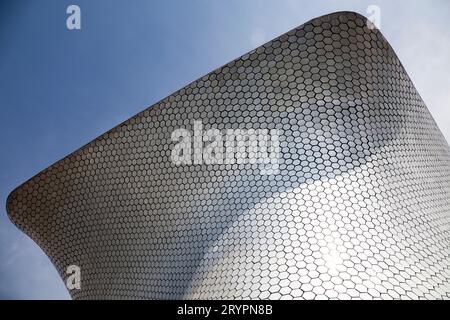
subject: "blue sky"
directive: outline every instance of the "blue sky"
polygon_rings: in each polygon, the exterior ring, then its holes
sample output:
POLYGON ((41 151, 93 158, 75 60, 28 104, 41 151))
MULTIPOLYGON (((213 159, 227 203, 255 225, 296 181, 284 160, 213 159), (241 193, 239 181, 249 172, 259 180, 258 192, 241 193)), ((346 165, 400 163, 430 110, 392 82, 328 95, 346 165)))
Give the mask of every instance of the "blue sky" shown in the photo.
POLYGON ((1 0, 0 5, 0 292, 0 299, 65 299, 70 298, 55 269, 43 252, 8 220, 5 209, 6 198, 11 190, 43 169, 111 128, 192 81, 254 48, 315 17, 336 11, 349 10, 366 14, 367 7, 373 3, 381 8, 381 30, 396 51, 445 136, 450 141, 450 11, 450 0, 413 1, 301 0, 213 0, 167 1, 47 0, 33 1, 1 0), (70 31, 66 28, 66 7, 75 3, 81 7, 82 30, 70 31))

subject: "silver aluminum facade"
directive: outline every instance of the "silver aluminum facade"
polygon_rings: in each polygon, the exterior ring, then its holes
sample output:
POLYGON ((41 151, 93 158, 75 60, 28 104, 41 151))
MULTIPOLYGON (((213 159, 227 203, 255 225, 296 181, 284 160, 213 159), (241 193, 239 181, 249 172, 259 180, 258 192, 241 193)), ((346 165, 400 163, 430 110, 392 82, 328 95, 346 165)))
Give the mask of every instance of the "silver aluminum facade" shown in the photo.
POLYGON ((368 29, 365 18, 354 13, 340 12, 315 19, 250 52, 181 89, 48 168, 12 192, 7 201, 10 219, 46 252, 64 280, 68 265, 79 265, 82 271, 82 289, 70 291, 73 298, 132 298, 238 298, 265 299, 294 298, 385 299, 450 298, 450 152, 449 147, 394 52, 379 31, 368 29), (206 128, 277 128, 282 130, 280 170, 276 175, 264 175, 252 165, 176 165, 169 159, 172 148, 171 133, 179 127, 191 128, 193 120, 201 120, 206 128))

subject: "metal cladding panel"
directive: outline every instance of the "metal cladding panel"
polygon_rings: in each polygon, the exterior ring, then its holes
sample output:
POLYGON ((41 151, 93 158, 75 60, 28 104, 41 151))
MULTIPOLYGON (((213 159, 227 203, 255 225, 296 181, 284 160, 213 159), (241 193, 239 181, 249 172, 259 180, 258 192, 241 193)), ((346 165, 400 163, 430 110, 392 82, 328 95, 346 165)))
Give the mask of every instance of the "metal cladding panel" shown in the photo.
POLYGON ((43 171, 11 193, 7 205, 10 219, 44 250, 65 280, 68 265, 78 265, 82 271, 81 290, 70 290, 73 298, 141 299, 208 298, 246 299, 313 298, 365 299, 378 298, 450 298, 450 149, 393 50, 378 30, 369 28, 365 18, 355 13, 339 12, 315 19, 281 36, 195 81, 115 128, 43 171), (174 146, 171 135, 178 128, 192 129, 195 120, 201 120, 205 129, 278 129, 280 148, 279 171, 265 175, 255 164, 174 164, 170 157, 174 146))

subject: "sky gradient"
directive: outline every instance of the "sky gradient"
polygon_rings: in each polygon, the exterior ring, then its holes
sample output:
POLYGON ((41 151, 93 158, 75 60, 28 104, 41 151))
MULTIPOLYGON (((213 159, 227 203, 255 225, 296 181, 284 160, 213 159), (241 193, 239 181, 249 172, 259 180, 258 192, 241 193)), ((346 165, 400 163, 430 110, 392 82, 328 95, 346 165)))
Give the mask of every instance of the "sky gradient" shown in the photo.
POLYGON ((450 1, 444 0, 359 1, 355 0, 319 0, 311 1, 289 0, 232 0, 148 1, 142 0, 124 1, 88 0, 54 1, 0 1, 0 143, 2 151, 0 161, 0 299, 69 299, 69 295, 51 262, 36 244, 11 224, 6 214, 5 205, 8 194, 17 186, 63 157, 130 117, 198 78, 266 42, 316 17, 337 11, 355 11, 365 15, 368 6, 374 4, 381 8, 381 31, 393 47, 446 138, 450 142, 450 12, 450 1), (81 7, 81 30, 69 31, 66 27, 66 7, 75 3, 81 7))

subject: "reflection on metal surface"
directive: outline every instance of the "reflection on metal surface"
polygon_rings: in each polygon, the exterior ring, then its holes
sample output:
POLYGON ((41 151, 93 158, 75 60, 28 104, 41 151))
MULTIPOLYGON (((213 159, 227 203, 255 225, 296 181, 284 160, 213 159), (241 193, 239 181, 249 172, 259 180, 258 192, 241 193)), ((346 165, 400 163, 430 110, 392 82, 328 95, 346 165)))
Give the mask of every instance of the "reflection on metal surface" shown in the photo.
POLYGON ((315 19, 256 49, 188 85, 45 170, 12 192, 8 200, 10 219, 44 249, 63 278, 68 265, 79 265, 82 271, 81 290, 71 290, 72 298, 253 298, 317 298, 385 298, 450 298, 450 149, 395 54, 378 30, 368 28, 365 18, 354 13, 340 12, 315 19), (195 120, 201 120, 205 129, 276 129, 283 133, 279 136, 280 154, 278 170, 275 174, 263 174, 252 164, 175 164, 170 160, 174 144, 170 135, 178 128, 191 129, 195 120))

